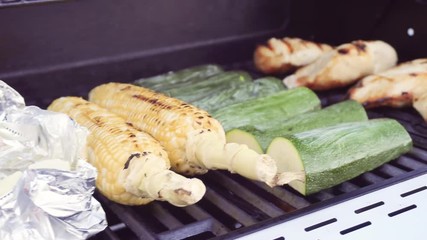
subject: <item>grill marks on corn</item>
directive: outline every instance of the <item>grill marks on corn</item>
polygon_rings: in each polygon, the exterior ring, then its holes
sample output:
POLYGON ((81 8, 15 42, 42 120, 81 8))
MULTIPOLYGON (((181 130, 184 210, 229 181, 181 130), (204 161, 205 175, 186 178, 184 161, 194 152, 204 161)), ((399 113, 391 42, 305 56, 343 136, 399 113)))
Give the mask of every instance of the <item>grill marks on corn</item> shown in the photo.
POLYGON ((163 102, 156 98, 148 98, 144 96, 139 94, 136 94, 132 96, 132 97, 142 101, 144 101, 153 105, 153 106, 152 110, 156 111, 158 108, 159 107, 162 109, 169 109, 167 110, 173 109, 173 107, 163 102))
MULTIPOLYGON (((199 109, 178 99, 168 97, 160 93, 157 93, 149 89, 128 84, 113 83, 109 83, 97 87, 91 91, 90 96, 91 100, 123 117, 127 121, 132 122, 134 126, 150 134, 162 144, 167 151, 173 170, 184 173, 191 172, 198 169, 195 165, 189 164, 186 151, 189 134, 197 134, 200 130, 216 132, 225 139, 224 133, 222 127, 219 122, 214 119, 205 111, 199 109)), ((203 169, 200 173, 207 172, 203 169)))
POLYGON ((124 165, 124 168, 122 169, 128 169, 130 162, 134 157, 139 158, 141 157, 141 154, 139 153, 134 153, 136 154, 131 154, 128 159, 124 165))
POLYGON ((55 100, 48 109, 55 111, 66 113, 77 122, 81 125, 87 127, 91 133, 88 138, 88 142, 89 162, 96 167, 99 173, 96 182, 97 187, 102 194, 115 201, 133 205, 145 204, 152 200, 147 198, 142 198, 127 192, 122 183, 119 179, 124 170, 129 168, 133 160, 144 161, 148 159, 150 154, 160 157, 169 166, 167 159, 167 154, 161 145, 148 134, 142 132, 133 127, 132 123, 127 123, 120 117, 94 104, 88 103, 82 99, 74 97, 68 97, 55 100))
MULTIPOLYGON (((121 139, 120 143, 126 144, 130 142, 132 144, 133 144, 136 149, 144 148, 144 146, 140 144, 140 142, 136 135, 135 130, 137 130, 138 129, 134 129, 132 124, 130 123, 124 123, 129 127, 121 126, 112 126, 106 122, 110 121, 109 117, 97 116, 96 116, 92 118, 95 125, 100 128, 107 127, 107 131, 112 134, 115 135, 123 135, 129 137, 121 139)), ((162 156, 161 152, 159 152, 159 155, 162 156)), ((95 115, 97 113, 91 112, 95 115)))
MULTIPOLYGON (((155 112, 160 115, 164 115, 168 114, 170 116, 169 119, 187 117, 196 119, 196 124, 203 128, 208 127, 208 128, 214 126, 212 122, 212 116, 206 112, 198 109, 191 105, 181 101, 177 99, 167 97, 162 94, 154 92, 146 88, 143 93, 139 93, 131 86, 127 86, 120 89, 120 91, 130 96, 143 102, 137 106, 141 107, 141 112, 149 106, 149 110, 155 112)), ((143 114, 142 119, 145 121, 149 121, 153 122, 158 125, 164 124, 165 123, 158 118, 150 119, 149 114, 143 114)), ((127 104, 132 104, 132 101, 128 101, 127 104)))

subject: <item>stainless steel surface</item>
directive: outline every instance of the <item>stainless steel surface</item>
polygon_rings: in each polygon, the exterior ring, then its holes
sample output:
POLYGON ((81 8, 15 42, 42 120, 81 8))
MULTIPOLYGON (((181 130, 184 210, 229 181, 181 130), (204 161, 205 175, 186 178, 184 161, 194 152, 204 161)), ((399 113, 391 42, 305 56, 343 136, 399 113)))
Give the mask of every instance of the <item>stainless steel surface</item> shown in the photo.
POLYGON ((239 238, 243 240, 274 239, 299 240, 303 239, 346 240, 375 239, 424 239, 427 234, 427 229, 424 225, 427 220, 427 173, 426 174, 416 177, 341 203, 303 216, 262 230, 239 238))

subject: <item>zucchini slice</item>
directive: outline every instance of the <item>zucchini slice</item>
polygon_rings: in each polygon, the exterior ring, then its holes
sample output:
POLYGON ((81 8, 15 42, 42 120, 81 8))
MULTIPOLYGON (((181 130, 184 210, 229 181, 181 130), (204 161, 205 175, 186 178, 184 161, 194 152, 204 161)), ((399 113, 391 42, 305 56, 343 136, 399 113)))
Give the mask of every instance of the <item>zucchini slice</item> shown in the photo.
POLYGON ((314 110, 320 109, 320 101, 316 94, 311 90, 304 87, 297 88, 278 92, 267 96, 246 101, 228 106, 212 113, 213 117, 219 121, 220 121, 226 132, 227 131, 244 126, 251 127, 261 130, 267 129, 272 126, 277 124, 281 124, 284 120, 294 116, 300 114, 314 110))
POLYGON ((392 160, 409 151, 412 147, 412 139, 404 127, 398 121, 391 119, 375 119, 367 121, 348 123, 343 123, 332 126, 316 129, 277 138, 273 140, 268 148, 267 153, 276 160, 278 167, 278 172, 305 172, 305 179, 302 181, 293 181, 289 185, 305 196, 339 184, 376 168, 387 162, 392 160))
POLYGON ((205 65, 196 66, 183 69, 173 72, 169 72, 162 74, 146 78, 142 78, 134 81, 134 84, 140 86, 148 88, 157 91, 165 90, 173 88, 178 85, 183 84, 189 84, 194 83, 209 77, 217 74, 223 72, 223 70, 220 66, 212 64, 207 64, 205 65))
POLYGON ((270 77, 265 77, 249 82, 245 81, 237 86, 219 91, 214 94, 209 94, 203 98, 195 101, 191 102, 191 104, 196 106, 209 112, 213 112, 224 107, 241 102, 260 97, 264 97, 277 92, 282 91, 286 89, 284 85, 281 80, 276 78, 270 77))
POLYGON ((290 134, 333 125, 340 123, 362 121, 367 121, 368 117, 365 110, 361 104, 353 100, 348 100, 327 107, 321 110, 301 114, 285 120, 278 124, 272 125, 263 131, 261 131, 249 126, 241 127, 238 129, 233 129, 226 133, 227 141, 228 142, 247 144, 252 149, 260 153, 264 153, 271 142, 274 138, 290 134))

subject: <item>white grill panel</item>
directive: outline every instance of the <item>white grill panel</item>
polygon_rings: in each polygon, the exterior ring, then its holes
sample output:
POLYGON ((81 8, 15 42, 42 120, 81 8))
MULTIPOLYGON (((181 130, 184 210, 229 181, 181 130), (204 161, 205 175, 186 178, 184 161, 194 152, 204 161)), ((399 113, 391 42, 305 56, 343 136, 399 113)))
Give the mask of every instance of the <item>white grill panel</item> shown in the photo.
POLYGON ((427 227, 424 226, 427 221, 427 174, 419 176, 364 195, 297 218, 239 238, 246 240, 256 240, 260 239, 283 240, 330 240, 334 239, 345 240, 380 239, 424 239, 427 234, 427 227))

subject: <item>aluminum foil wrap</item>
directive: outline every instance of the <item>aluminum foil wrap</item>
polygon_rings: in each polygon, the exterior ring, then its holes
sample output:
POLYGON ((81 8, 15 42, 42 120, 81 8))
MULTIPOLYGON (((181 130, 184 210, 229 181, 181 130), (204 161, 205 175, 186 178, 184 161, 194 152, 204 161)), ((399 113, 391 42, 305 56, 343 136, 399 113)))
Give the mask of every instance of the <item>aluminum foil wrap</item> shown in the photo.
POLYGON ((105 213, 100 204, 92 195, 95 189, 96 169, 85 161, 85 148, 88 131, 74 122, 65 114, 43 110, 35 106, 26 106, 23 98, 13 89, 0 80, 0 240, 35 239, 51 240, 64 239, 85 239, 105 229, 107 225, 105 213))

